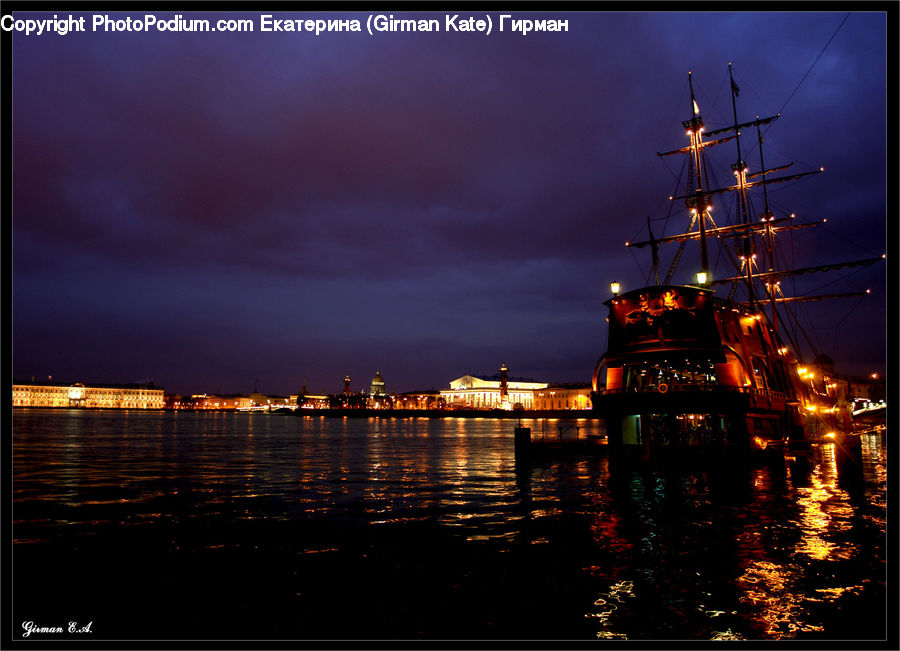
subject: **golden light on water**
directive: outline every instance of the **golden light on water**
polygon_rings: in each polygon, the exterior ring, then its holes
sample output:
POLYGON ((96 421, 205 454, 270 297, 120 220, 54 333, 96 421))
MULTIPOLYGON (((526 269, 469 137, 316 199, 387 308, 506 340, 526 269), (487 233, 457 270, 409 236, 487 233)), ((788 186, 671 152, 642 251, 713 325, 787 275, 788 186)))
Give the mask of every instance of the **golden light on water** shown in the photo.
MULTIPOLYGON (((756 561, 749 566, 738 580, 738 584, 746 591, 740 600, 749 606, 761 610, 754 618, 763 624, 765 637, 769 639, 789 639, 795 637, 797 632, 813 632, 825 630, 823 626, 802 621, 806 609, 805 604, 806 598, 802 590, 797 585, 801 577, 798 569, 766 561, 756 561)), ((736 638, 717 638, 721 639, 738 639, 736 638)))
MULTIPOLYGON (((886 508, 886 452, 883 429, 860 435, 864 483, 853 483, 837 443, 816 444, 807 460, 722 472, 705 469, 635 470, 611 466, 607 456, 521 463, 514 458, 512 421, 449 419, 280 419, 248 414, 237 419, 204 413, 199 430, 189 433, 185 423, 144 416, 142 422, 177 429, 164 436, 127 428, 121 437, 86 437, 59 427, 48 435, 37 432, 16 448, 17 504, 40 516, 56 512, 49 503, 88 507, 78 525, 97 532, 120 521, 126 505, 133 515, 122 525, 152 527, 177 517, 191 518, 191 531, 200 523, 194 513, 208 513, 226 523, 266 519, 259 531, 270 531, 273 523, 355 518, 355 529, 386 543, 361 564, 376 578, 447 578, 448 596, 462 599, 495 590, 513 607, 520 596, 533 606, 534 622, 510 610, 511 626, 541 625, 544 605, 552 617, 573 586, 577 597, 563 614, 565 631, 597 639, 647 639, 669 635, 718 640, 788 640, 874 630, 872 610, 881 604, 886 508), (196 479, 166 485, 160 478, 174 468, 196 479), (53 471, 51 487, 35 493, 34 478, 53 471), (190 456, 168 456, 183 440, 195 447, 190 456), (111 446, 105 458, 94 456, 98 446, 111 446), (472 572, 460 588, 455 572, 472 572), (44 446, 40 456, 31 453, 36 442, 44 446)), ((347 548, 344 533, 293 537, 294 524, 262 548, 289 551, 337 566, 357 551, 356 540, 347 548)), ((205 530, 196 547, 230 554, 260 543, 258 537, 230 536, 230 527, 205 530)), ((585 438, 598 427, 591 419, 522 420, 533 432, 556 436, 564 423, 568 433, 585 438)), ((17 545, 48 538, 61 526, 36 519, 16 537, 17 545)), ((172 550, 196 544, 176 531, 168 543, 172 550)), ((447 598, 448 620, 472 615, 468 603, 456 612, 447 598)), ((364 572, 355 588, 373 585, 364 572)), ((302 573, 281 586, 293 590, 302 573)))
POLYGON ((852 509, 848 503, 848 496, 837 484, 837 469, 834 443, 821 446, 822 462, 810 475, 810 486, 798 488, 797 504, 800 509, 799 524, 804 535, 797 547, 797 552, 816 560, 837 560, 845 555, 845 552, 826 539, 831 534, 848 530, 850 526, 848 521, 852 514, 852 509))
MULTIPOLYGON (((854 513, 849 494, 839 485, 835 442, 819 446, 819 462, 799 484, 792 482, 785 486, 793 493, 797 517, 787 525, 801 533, 791 555, 794 561, 786 563, 759 557, 766 553, 756 538, 743 539, 748 562, 736 584, 743 592, 739 599, 753 614, 752 619, 762 625, 761 636, 768 639, 792 639, 801 634, 824 631, 826 622, 811 618, 810 602, 835 602, 845 595, 859 593, 864 587, 855 583, 817 588, 812 595, 804 582, 811 568, 825 564, 837 563, 853 557, 853 545, 844 534, 852 529, 854 513)), ((740 639, 730 636, 730 630, 716 633, 712 639, 740 639)), ((764 482, 755 481, 754 486, 763 492, 772 488, 764 482)), ((836 581, 840 584, 840 576, 836 574, 836 581)))

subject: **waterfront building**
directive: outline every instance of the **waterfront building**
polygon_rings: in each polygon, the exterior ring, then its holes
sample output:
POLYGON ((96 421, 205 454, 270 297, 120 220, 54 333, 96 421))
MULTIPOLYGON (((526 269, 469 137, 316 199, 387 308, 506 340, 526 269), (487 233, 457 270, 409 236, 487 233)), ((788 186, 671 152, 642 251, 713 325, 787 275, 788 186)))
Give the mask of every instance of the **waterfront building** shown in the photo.
POLYGON ((297 406, 304 409, 324 409, 329 407, 329 396, 324 394, 310 394, 307 388, 304 380, 303 384, 299 393, 295 396, 291 396, 297 406))
POLYGON ((304 393, 298 396, 297 401, 298 406, 303 409, 327 409, 330 404, 330 399, 328 395, 322 394, 316 394, 304 393))
POLYGON ((534 393, 534 410, 589 410, 591 406, 591 385, 587 383, 571 383, 550 386, 534 393))
POLYGON ((190 408, 190 400, 179 394, 164 394, 164 408, 168 410, 177 410, 190 408))
POLYGON ((375 396, 386 396, 385 382, 379 371, 377 371, 375 377, 372 379, 370 387, 370 395, 375 396))
POLYGON ((248 409, 253 406, 253 401, 250 396, 235 394, 227 395, 193 394, 189 403, 183 403, 182 408, 198 410, 227 410, 248 409))
POLYGON ((398 409, 411 409, 415 410, 434 409, 443 409, 445 404, 440 391, 436 390, 431 390, 427 391, 417 391, 407 392, 400 394, 395 397, 394 406, 398 409))
POLYGON ((263 408, 274 409, 289 406, 296 406, 297 402, 296 395, 292 399, 289 397, 274 395, 268 395, 257 392, 249 394, 251 406, 255 408, 263 408))
POLYGON ((440 395, 448 408, 483 409, 534 409, 534 392, 548 387, 549 383, 523 378, 509 378, 506 365, 502 364, 497 375, 491 376, 481 376, 465 375, 450 382, 450 390, 441 390, 440 395))
POLYGON ((364 409, 369 407, 370 396, 365 393, 354 393, 352 392, 329 396, 329 408, 334 409, 364 409))
POLYGON ((382 409, 393 407, 393 398, 386 393, 384 378, 377 372, 370 384, 368 392, 364 391, 355 392, 351 390, 351 378, 347 374, 344 379, 344 389, 342 394, 327 396, 328 406, 333 409, 382 409))
POLYGON ((209 410, 270 410, 285 407, 296 408, 298 395, 286 397, 280 396, 271 396, 257 392, 249 395, 235 394, 223 395, 201 394, 193 394, 189 401, 183 400, 178 403, 173 402, 173 408, 178 409, 209 410))
POLYGON ((77 382, 73 384, 13 384, 13 407, 71 407, 117 409, 163 409, 165 405, 164 390, 151 385, 140 385, 136 384, 101 386, 87 385, 77 382))

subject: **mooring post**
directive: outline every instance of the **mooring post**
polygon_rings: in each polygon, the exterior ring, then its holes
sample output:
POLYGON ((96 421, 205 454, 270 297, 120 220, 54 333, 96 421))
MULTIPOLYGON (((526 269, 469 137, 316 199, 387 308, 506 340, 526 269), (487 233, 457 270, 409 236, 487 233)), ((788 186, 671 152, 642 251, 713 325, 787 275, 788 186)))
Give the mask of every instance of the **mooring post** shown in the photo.
POLYGON ((521 420, 514 430, 514 442, 516 454, 522 454, 527 453, 531 445, 531 428, 522 426, 521 420))

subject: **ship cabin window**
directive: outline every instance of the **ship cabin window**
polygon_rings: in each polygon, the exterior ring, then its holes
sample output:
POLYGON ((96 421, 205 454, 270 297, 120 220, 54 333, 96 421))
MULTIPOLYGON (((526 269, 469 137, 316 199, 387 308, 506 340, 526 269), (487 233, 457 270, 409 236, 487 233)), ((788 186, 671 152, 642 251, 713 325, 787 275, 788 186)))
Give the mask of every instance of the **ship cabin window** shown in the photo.
POLYGON ((740 341, 740 325, 736 319, 730 318, 730 315, 725 315, 720 322, 721 324, 722 338, 728 342, 735 342, 740 341))
POLYGON ((772 373, 762 358, 757 356, 751 358, 755 384, 758 389, 763 389, 778 390, 781 386, 776 382, 772 373))
POLYGON ((755 386, 759 389, 766 389, 764 378, 764 366, 760 357, 752 357, 752 364, 755 386))
POLYGON ((625 390, 642 391, 657 390, 661 384, 665 384, 670 388, 687 385, 694 385, 707 386, 716 384, 715 368, 713 362, 707 359, 699 359, 682 358, 676 359, 638 362, 624 365, 623 372, 625 390))

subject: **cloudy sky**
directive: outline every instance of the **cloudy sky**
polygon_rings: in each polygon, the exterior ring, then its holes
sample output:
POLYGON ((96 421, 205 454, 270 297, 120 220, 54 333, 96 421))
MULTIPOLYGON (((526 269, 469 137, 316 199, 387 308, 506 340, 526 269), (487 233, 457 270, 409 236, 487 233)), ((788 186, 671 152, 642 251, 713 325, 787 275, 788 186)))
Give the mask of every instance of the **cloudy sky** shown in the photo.
MULTIPOLYGON (((568 19, 568 31, 522 35, 495 30, 491 33, 259 33, 259 14, 228 14, 255 21, 255 33, 81 33, 12 36, 13 216, 11 220, 14 378, 119 382, 152 380, 175 392, 244 392, 295 393, 305 379, 310 391, 338 392, 347 373, 359 390, 380 370, 390 391, 441 388, 463 373, 492 373, 504 361, 515 375, 550 381, 587 381, 606 344, 606 307, 611 279, 633 289, 647 280, 649 255, 624 248, 624 241, 645 238, 648 215, 658 236, 688 226, 682 205, 665 221, 681 161, 655 153, 687 144, 680 123, 690 117, 687 72, 692 71, 698 103, 708 129, 731 122, 727 64, 733 61, 740 120, 783 112, 766 134, 766 166, 795 162, 792 171, 825 167, 826 173, 774 188, 769 198, 776 213, 796 212, 800 221, 827 218, 825 227, 807 230, 781 250, 787 261, 799 265, 881 255, 886 249, 886 18, 879 13, 580 13, 542 16, 568 19)), ((822 293, 873 289, 870 297, 810 305, 799 317, 811 329, 810 340, 846 373, 884 371, 885 265, 807 279, 802 289, 822 293)), ((698 251, 688 247, 672 282, 689 282, 698 265, 698 251)), ((753 134, 745 137, 745 158, 759 168, 753 134)), ((713 254, 714 275, 730 275, 724 256, 713 254)), ((723 183, 735 153, 728 148, 718 170, 723 183)), ((358 17, 364 25, 367 14, 297 15, 293 18, 358 17)), ((730 203, 720 202, 715 213, 729 220, 730 203)), ((676 251, 662 250, 664 270, 676 251)), ((216 21, 221 14, 182 14, 216 21)))

